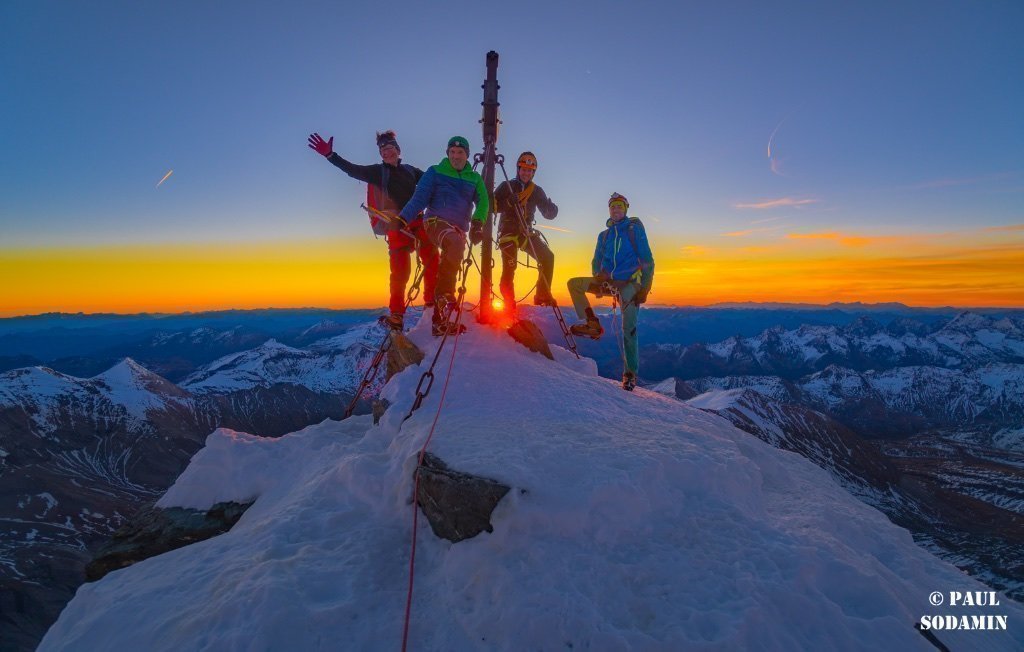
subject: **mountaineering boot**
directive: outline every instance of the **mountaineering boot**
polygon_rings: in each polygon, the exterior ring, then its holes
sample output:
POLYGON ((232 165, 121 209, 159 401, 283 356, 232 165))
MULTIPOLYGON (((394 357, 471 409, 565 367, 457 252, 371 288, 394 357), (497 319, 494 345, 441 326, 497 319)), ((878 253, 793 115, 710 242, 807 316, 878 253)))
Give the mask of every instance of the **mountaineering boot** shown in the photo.
MULTIPOLYGON (((433 322, 431 331, 433 336, 442 336, 447 333, 451 334, 455 334, 455 323, 450 321, 445 320, 438 322, 433 322)), ((458 334, 465 333, 467 329, 465 324, 458 324, 458 334)))
POLYGON ((600 338, 604 331, 598 319, 591 308, 586 308, 586 321, 575 324, 570 327, 570 330, 574 335, 586 337, 596 340, 600 338))
POLYGON ((632 372, 627 371, 623 374, 622 381, 622 386, 624 390, 629 391, 633 391, 636 386, 636 374, 632 372))
POLYGON ((537 292, 534 296, 533 303, 537 306, 556 306, 557 304, 555 300, 551 294, 547 293, 537 292))
POLYGON ((382 323, 389 328, 399 331, 402 331, 404 326, 404 315, 400 313, 391 313, 390 315, 381 318, 382 323))
POLYGON ((598 319, 589 319, 585 321, 575 324, 570 327, 570 331, 576 336, 587 337, 596 340, 602 336, 604 330, 598 319))

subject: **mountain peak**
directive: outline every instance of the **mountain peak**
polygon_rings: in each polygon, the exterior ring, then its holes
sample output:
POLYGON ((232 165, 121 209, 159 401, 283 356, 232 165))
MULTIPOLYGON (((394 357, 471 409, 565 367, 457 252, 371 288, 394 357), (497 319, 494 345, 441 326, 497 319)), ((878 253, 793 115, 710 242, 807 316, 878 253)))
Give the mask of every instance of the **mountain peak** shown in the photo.
POLYGON ((992 319, 983 315, 969 311, 962 311, 946 324, 943 326, 942 330, 949 331, 955 331, 965 333, 972 333, 978 330, 991 328, 993 323, 992 319))
POLYGON ((154 398, 145 395, 150 394, 169 397, 185 398, 188 393, 156 373, 151 371, 130 357, 126 357, 106 371, 89 380, 101 383, 117 395, 117 400, 129 404, 135 404, 141 400, 147 404, 153 403, 154 398), (130 394, 140 395, 133 398, 130 394))
POLYGON ((327 333, 336 333, 345 329, 344 326, 333 320, 325 318, 306 329, 301 333, 300 337, 306 337, 319 335, 327 333))
POLYGON ((301 350, 289 346, 280 342, 274 338, 272 338, 267 340, 254 350, 276 353, 277 352, 290 352, 301 353, 301 350))
POLYGON ((125 357, 116 364, 100 374, 93 378, 110 381, 119 382, 129 379, 160 377, 146 368, 131 357, 125 357))
POLYGON ((883 330, 882 325, 875 319, 868 315, 861 315, 846 327, 844 330, 849 334, 862 337, 873 335, 883 330))
POLYGON ((931 328, 926 324, 911 317, 897 317, 886 326, 886 330, 891 334, 898 337, 908 334, 915 335, 919 337, 925 337, 931 332, 931 328))

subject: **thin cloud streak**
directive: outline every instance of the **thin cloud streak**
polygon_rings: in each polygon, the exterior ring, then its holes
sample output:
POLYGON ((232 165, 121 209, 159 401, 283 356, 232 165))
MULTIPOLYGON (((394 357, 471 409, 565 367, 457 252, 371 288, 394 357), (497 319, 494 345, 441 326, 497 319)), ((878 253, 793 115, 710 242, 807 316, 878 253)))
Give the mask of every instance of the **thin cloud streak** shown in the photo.
POLYGON ((947 178, 937 179, 916 184, 909 186, 910 189, 930 189, 951 187, 976 184, 991 181, 999 181, 1014 178, 1021 175, 1021 171, 1009 171, 972 177, 947 178))
POLYGON ((787 197, 782 198, 751 203, 737 203, 733 206, 738 209, 754 209, 759 210, 782 207, 804 206, 810 204, 816 203, 820 200, 814 199, 800 199, 787 197))
POLYGON ((733 237, 741 237, 759 233, 764 233, 777 231, 789 227, 789 225, 775 225, 775 226, 741 230, 719 234, 720 236, 733 237))
POLYGON ((164 176, 156 185, 157 186, 154 187, 159 188, 161 184, 169 178, 173 173, 173 169, 170 169, 164 176))
POLYGON ((773 156, 772 149, 772 144, 777 133, 786 119, 783 119, 775 128, 770 135, 767 147, 767 155, 771 172, 779 176, 784 176, 781 171, 781 160, 777 157, 773 156))
POLYGON ((789 239, 812 240, 829 240, 838 242, 844 246, 859 247, 866 245, 892 241, 893 237, 858 236, 834 232, 823 232, 821 233, 812 233, 804 234, 790 233, 785 236, 789 239))
POLYGON ((557 227, 539 224, 536 225, 539 228, 555 231, 567 233, 574 233, 574 231, 568 229, 557 227))

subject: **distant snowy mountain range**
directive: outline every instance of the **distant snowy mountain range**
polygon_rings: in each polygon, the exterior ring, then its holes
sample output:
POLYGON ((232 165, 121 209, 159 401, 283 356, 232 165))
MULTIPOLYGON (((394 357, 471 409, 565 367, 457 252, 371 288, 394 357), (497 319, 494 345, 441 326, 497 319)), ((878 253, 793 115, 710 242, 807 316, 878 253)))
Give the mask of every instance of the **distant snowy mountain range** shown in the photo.
POLYGON ((1003 363, 1024 364, 1024 319, 1017 317, 996 318, 964 312, 935 330, 923 323, 909 318, 896 319, 884 326, 869 316, 862 316, 848 326, 804 326, 794 329, 772 327, 753 337, 734 337, 710 344, 675 345, 664 344, 646 348, 642 353, 641 367, 650 378, 661 378, 671 376, 689 379, 704 376, 749 375, 771 375, 793 379, 835 366, 861 371, 913 366, 937 366, 950 369, 967 369, 986 364, 1003 363))
MULTIPOLYGON (((0 522, 7 526, 0 542, 0 581, 17 595, 20 608, 2 609, 0 627, 12 640, 31 648, 84 577, 82 571, 89 547, 103 540, 145 501, 154 499, 175 479, 212 430, 223 426, 275 437, 327 419, 341 417, 384 331, 373 322, 349 329, 346 333, 317 341, 307 349, 292 348, 270 340, 242 353, 227 355, 201 368, 177 386, 127 357, 100 375, 82 379, 37 366, 0 373, 0 522)), ((203 346, 212 333, 195 331, 182 335, 203 346)))
POLYGON ((1024 441, 1024 364, 993 363, 967 370, 961 370, 930 366, 919 366, 860 372, 834 365, 800 379, 788 380, 775 376, 742 376, 704 377, 687 380, 669 379, 658 386, 670 386, 677 397, 687 399, 713 389, 749 388, 777 401, 803 405, 830 414, 866 438, 902 438, 927 432, 957 433, 957 437, 969 435, 976 443, 1010 449, 1020 448, 1024 441))

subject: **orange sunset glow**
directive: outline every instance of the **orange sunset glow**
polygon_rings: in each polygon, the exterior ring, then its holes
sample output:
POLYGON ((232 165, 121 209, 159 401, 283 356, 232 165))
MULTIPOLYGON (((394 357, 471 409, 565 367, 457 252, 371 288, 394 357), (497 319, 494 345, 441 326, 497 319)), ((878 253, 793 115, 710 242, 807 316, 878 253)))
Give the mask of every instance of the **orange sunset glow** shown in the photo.
MULTIPOLYGON (((915 306, 1024 307, 1024 228, 1002 227, 947 234, 883 235, 831 232, 778 234, 770 239, 724 235, 701 242, 675 242, 650 231, 657 265, 652 304, 697 305, 737 301, 828 303, 835 301, 900 302, 915 306)), ((343 240, 76 248, 47 248, 0 251, 0 274, 4 285, 0 314, 8 316, 49 312, 172 312, 238 308, 291 307, 369 308, 385 305, 388 279, 387 256, 383 241, 356 238, 343 240)), ((568 304, 565 282, 569 277, 588 274, 593 243, 576 234, 551 241, 556 254, 555 296, 568 304)), ((522 297, 532 284, 536 271, 522 268, 517 276, 517 294, 522 297)), ((469 286, 469 299, 475 303, 480 280, 474 271, 469 286)))

